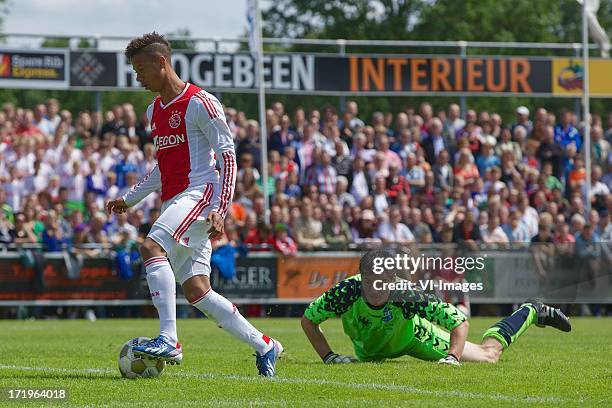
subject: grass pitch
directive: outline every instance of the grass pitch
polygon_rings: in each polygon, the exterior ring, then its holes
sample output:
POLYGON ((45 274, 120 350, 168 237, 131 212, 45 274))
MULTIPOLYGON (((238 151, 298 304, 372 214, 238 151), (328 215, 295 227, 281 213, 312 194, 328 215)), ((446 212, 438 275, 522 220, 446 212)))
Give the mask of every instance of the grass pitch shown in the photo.
MULTIPOLYGON (((203 319, 179 320, 178 327, 185 354, 182 366, 167 366, 161 378, 130 380, 121 378, 117 368, 117 353, 124 342, 136 336, 155 336, 159 323, 153 319, 81 321, 0 321, 0 389, 4 394, 0 399, 1 406, 150 406, 154 407, 219 406, 407 406, 516 406, 520 404, 552 406, 612 406, 612 319, 572 318, 573 332, 563 333, 553 329, 532 327, 506 351, 497 365, 465 363, 461 368, 443 366, 406 357, 381 363, 360 363, 352 365, 324 366, 315 354, 301 330, 298 319, 252 319, 253 323, 268 335, 280 339, 287 351, 277 367, 277 377, 273 380, 258 377, 251 350, 217 327, 212 321, 203 319), (6 387, 15 388, 66 388, 69 393, 69 401, 37 402, 7 401, 6 387)), ((350 341, 343 335, 340 321, 336 319, 322 324, 334 352, 353 353, 350 341)), ((490 318, 470 319, 470 340, 477 342, 484 330, 497 320, 490 318)))

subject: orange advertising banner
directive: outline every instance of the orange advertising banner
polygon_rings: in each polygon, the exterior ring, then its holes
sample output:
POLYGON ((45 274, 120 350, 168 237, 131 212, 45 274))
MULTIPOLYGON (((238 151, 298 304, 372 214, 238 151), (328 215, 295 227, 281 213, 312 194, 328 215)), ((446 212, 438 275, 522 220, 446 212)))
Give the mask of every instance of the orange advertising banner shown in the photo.
POLYGON ((359 257, 298 257, 289 258, 279 258, 277 265, 278 278, 277 283, 277 298, 305 299, 314 300, 335 284, 347 277, 358 273, 359 257))

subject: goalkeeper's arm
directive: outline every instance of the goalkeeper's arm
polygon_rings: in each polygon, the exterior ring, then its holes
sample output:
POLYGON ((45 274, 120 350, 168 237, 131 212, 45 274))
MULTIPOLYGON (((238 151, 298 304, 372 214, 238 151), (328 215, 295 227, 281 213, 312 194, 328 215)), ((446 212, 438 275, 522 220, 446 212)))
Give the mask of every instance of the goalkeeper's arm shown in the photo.
POLYGON ((350 277, 340 282, 316 299, 306 308, 301 323, 303 329, 307 337, 315 350, 321 358, 326 364, 345 363, 356 361, 352 356, 339 355, 333 352, 322 332, 320 326, 322 322, 332 317, 342 315, 361 295, 360 285, 361 283, 359 279, 355 277, 350 277))
POLYGON ((332 351, 319 325, 314 323, 305 316, 303 316, 301 322, 302 327, 311 344, 322 360, 326 364, 339 364, 356 362, 357 360, 354 356, 337 354, 332 351))
POLYGON ((321 329, 319 324, 315 324, 305 316, 303 316, 301 321, 301 325, 304 331, 311 344, 323 361, 327 355, 332 352, 331 348, 328 343, 321 329))
POLYGON ((450 342, 449 349, 447 354, 454 356, 457 360, 461 359, 467 338, 469 329, 469 324, 467 320, 466 320, 460 324, 450 331, 450 342))

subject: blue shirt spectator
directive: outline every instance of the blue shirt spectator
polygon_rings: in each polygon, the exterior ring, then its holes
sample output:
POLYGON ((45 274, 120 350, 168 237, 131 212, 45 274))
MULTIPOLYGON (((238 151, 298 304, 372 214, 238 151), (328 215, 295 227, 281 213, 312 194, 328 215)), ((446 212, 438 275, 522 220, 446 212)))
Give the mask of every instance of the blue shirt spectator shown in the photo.
POLYGON ((568 144, 574 143, 578 152, 582 145, 582 139, 580 134, 578 130, 572 125, 571 120, 571 112, 565 110, 561 115, 561 122, 555 126, 554 131, 554 141, 559 144, 565 148, 568 144))
POLYGON ((116 182, 117 187, 121 189, 127 186, 126 177, 127 173, 132 172, 136 172, 139 170, 135 164, 124 159, 121 159, 115 166, 115 172, 117 177, 116 182))

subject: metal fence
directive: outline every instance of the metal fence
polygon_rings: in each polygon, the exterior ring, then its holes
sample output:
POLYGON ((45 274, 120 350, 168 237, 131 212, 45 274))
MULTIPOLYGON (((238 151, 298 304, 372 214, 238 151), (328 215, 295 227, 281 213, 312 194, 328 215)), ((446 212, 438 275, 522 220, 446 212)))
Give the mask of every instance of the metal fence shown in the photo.
MULTIPOLYGON (((397 48, 397 52, 402 52, 401 48, 431 48, 463 55, 469 55, 471 49, 514 50, 550 50, 561 56, 581 56, 582 43, 576 43, 503 42, 468 41, 457 40, 439 41, 404 40, 367 40, 333 39, 268 38, 263 38, 264 45, 280 48, 288 48, 294 46, 322 46, 321 52, 328 52, 338 54, 347 54, 352 52, 352 48, 358 47, 387 48, 397 48)), ((116 51, 124 49, 132 37, 84 34, 70 34, 66 35, 48 34, 8 33, 2 35, 3 46, 19 48, 26 47, 39 49, 45 40, 67 40, 71 49, 77 49, 81 40, 86 40, 98 50, 116 51)), ((248 39, 244 37, 235 38, 215 37, 184 37, 171 35, 166 38, 175 41, 186 41, 195 46, 196 50, 201 51, 224 52, 235 51, 248 43, 248 39)), ((589 50, 599 50, 597 44, 589 44, 589 50)))

